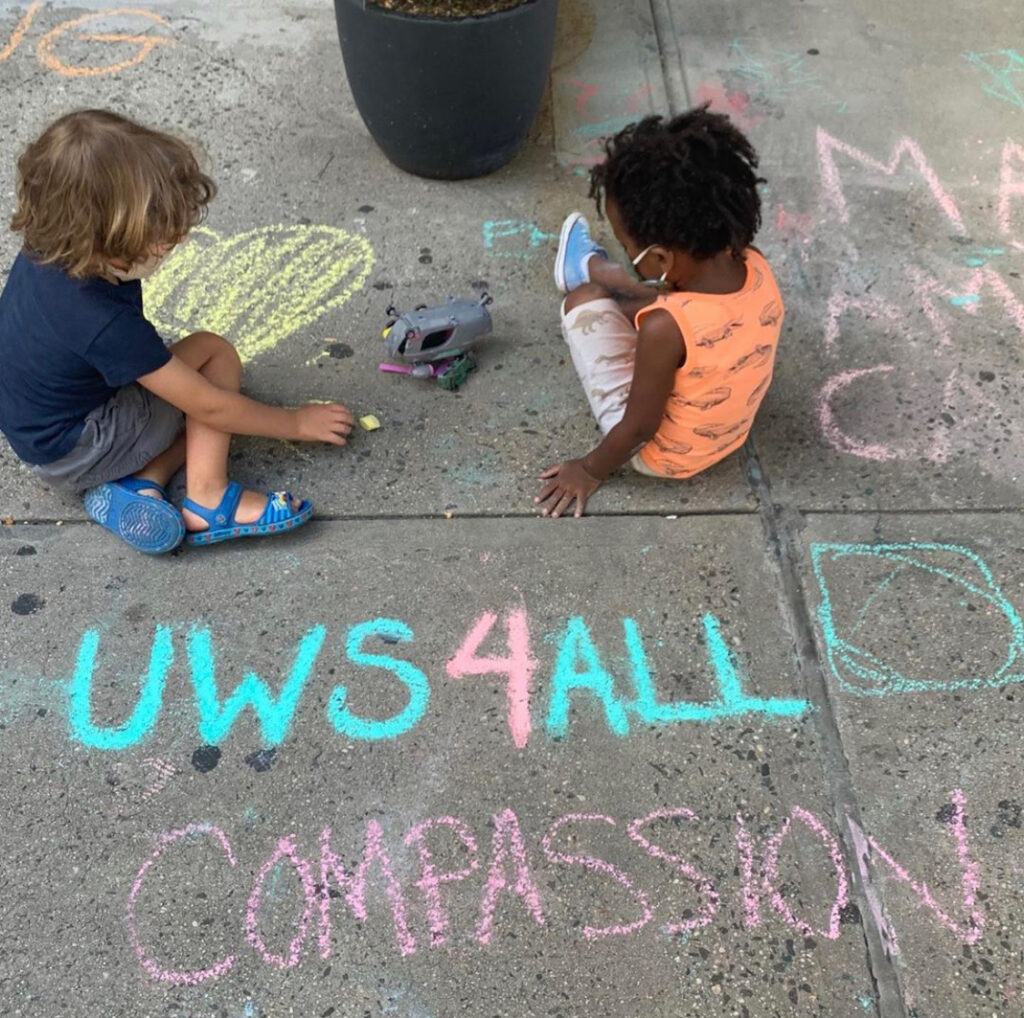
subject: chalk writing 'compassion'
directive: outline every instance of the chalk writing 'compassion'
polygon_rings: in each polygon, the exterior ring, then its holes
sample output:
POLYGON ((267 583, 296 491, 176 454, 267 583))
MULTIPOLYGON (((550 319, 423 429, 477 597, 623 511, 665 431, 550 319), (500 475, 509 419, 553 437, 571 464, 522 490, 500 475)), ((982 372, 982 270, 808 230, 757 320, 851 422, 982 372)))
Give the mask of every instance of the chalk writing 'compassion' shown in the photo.
MULTIPOLYGON (((299 639, 283 682, 276 694, 258 674, 248 670, 230 693, 222 696, 217 676, 217 657, 211 629, 197 624, 190 627, 158 625, 151 642, 149 661, 133 711, 120 726, 100 726, 92 717, 92 688, 101 660, 102 633, 92 628, 82 636, 68 690, 71 739, 95 750, 119 751, 138 745, 154 728, 162 710, 167 677, 183 642, 198 720, 198 734, 205 743, 218 744, 228 737, 237 719, 248 706, 255 713, 265 745, 276 746, 286 738, 301 697, 323 651, 328 629, 322 625, 313 626, 299 639)), ((570 618, 560 634, 549 686, 544 726, 549 737, 562 738, 568 734, 570 709, 574 704, 594 706, 617 736, 627 736, 634 721, 646 725, 706 722, 747 715, 796 719, 811 709, 804 699, 759 698, 746 693, 743 679, 714 614, 703 616, 704 646, 717 694, 705 702, 660 701, 639 625, 631 617, 622 620, 630 693, 627 697, 606 666, 583 617, 570 618)), ((370 639, 392 645, 415 643, 413 630, 401 620, 378 618, 351 626, 344 642, 345 659, 357 668, 376 669, 405 688, 406 705, 387 719, 359 717, 349 706, 346 685, 334 687, 326 707, 327 720, 336 732, 351 740, 374 741, 393 739, 413 730, 426 714, 431 696, 431 679, 410 660, 366 649, 370 639)), ((532 654, 528 617, 523 609, 509 611, 504 620, 506 655, 479 657, 480 648, 498 624, 498 614, 488 613, 478 619, 446 666, 448 677, 502 675, 506 677, 508 725, 514 745, 523 748, 531 733, 531 705, 538 663, 532 654)))
MULTIPOLYGON (((345 909, 360 923, 368 922, 371 893, 378 924, 381 911, 389 912, 396 951, 406 957, 422 947, 416 928, 426 923, 430 948, 443 947, 451 935, 451 910, 444 887, 483 876, 474 926, 457 938, 489 946, 497 926, 519 907, 536 927, 549 927, 552 908, 540 889, 558 886, 550 879, 538 881, 537 863, 578 868, 592 875, 597 888, 617 884, 618 921, 609 923, 607 901, 598 909, 606 925, 581 924, 584 940, 630 937, 652 924, 665 936, 692 936, 715 921, 724 898, 715 879, 684 858, 673 842, 696 835, 706 826, 694 812, 682 806, 659 809, 620 825, 613 817, 598 813, 567 813, 554 821, 540 840, 540 853, 530 850, 517 814, 509 807, 491 817, 490 859, 482 863, 474 832, 464 820, 449 815, 418 822, 406 832, 398 849, 418 859, 418 876, 407 890, 398 874, 416 873, 417 863, 403 861, 385 842, 383 826, 374 818, 366 823, 359 862, 349 867, 342 860, 339 833, 326 826, 319 835, 317 863, 294 835, 281 836, 252 879, 243 921, 244 937, 264 964, 285 970, 298 966, 315 927, 320 957, 329 960, 338 949, 337 927, 345 909), (651 872, 651 860, 673 872, 672 884, 684 883, 688 907, 643 885, 643 878, 589 852, 565 852, 565 845, 603 833, 632 841, 636 866, 651 872), (272 948, 261 924, 269 875, 283 865, 298 877, 300 910, 289 943, 272 948), (457 843, 458 869, 439 869, 438 856, 449 854, 457 843)), ((822 818, 796 805, 773 831, 757 831, 740 814, 734 818, 734 860, 726 869, 738 875, 737 901, 748 931, 776 921, 805 937, 840 938, 842 923, 856 917, 849 910, 851 881, 839 842, 822 818), (783 871, 784 845, 795 838, 806 844, 799 854, 809 870, 822 860, 831 875, 825 884, 829 901, 810 906, 802 900, 796 874, 783 871)), ((175 985, 196 985, 224 976, 237 962, 233 953, 208 961, 203 968, 184 969, 157 955, 157 945, 175 941, 153 931, 167 922, 167 903, 187 896, 146 890, 155 866, 166 883, 186 842, 204 841, 203 860, 222 857, 227 866, 202 865, 203 894, 216 888, 218 871, 231 886, 250 866, 240 866, 228 834, 211 823, 195 823, 158 835, 155 849, 138 871, 127 898, 129 940, 143 969, 152 980, 175 985)), ((940 926, 965 945, 977 944, 984 933, 985 914, 978 904, 981 872, 969 849, 966 822, 966 796, 957 788, 942 813, 959 869, 960 920, 883 845, 848 819, 857 841, 857 865, 864 880, 870 867, 884 868, 888 879, 905 886, 940 926)), ((896 937, 887 919, 872 908, 872 918, 891 945, 896 937)), ((571 906, 586 912, 586 901, 571 906)))

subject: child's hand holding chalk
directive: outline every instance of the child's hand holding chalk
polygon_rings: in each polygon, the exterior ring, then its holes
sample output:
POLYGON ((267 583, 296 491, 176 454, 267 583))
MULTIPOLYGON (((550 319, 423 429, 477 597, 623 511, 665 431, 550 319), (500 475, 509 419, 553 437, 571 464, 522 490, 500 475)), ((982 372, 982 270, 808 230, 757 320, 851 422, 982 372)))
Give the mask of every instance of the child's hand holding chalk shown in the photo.
POLYGON ((323 401, 312 401, 306 405, 295 410, 296 422, 296 441, 320 441, 331 444, 342 446, 347 445, 347 437, 351 432, 355 423, 354 415, 345 407, 339 404, 323 401))

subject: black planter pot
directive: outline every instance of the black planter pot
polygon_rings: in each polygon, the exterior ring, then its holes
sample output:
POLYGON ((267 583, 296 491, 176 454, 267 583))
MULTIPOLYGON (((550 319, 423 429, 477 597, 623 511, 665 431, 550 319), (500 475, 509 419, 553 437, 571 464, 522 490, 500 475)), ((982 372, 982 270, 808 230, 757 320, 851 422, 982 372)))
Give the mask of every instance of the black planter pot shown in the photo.
POLYGON ((485 175, 508 163, 521 147, 538 112, 547 81, 553 51, 558 0, 535 0, 501 13, 461 19, 416 17, 385 10, 365 0, 335 0, 336 19, 347 76, 358 110, 376 142, 393 163, 407 172, 430 178, 457 179, 485 175))

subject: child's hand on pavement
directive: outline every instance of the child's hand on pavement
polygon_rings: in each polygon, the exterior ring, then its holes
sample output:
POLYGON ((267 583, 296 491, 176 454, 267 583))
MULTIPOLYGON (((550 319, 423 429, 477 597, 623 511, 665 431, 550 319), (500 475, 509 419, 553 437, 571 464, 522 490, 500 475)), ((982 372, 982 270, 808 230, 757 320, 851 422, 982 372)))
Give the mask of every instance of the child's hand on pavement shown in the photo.
POLYGON ((329 403, 311 403, 299 408, 295 411, 297 423, 296 439, 302 441, 317 441, 342 446, 347 445, 347 437, 354 428, 354 416, 347 408, 339 404, 329 403))
POLYGON ((589 497, 595 493, 603 482, 592 476, 585 468, 581 459, 574 459, 551 467, 540 475, 541 479, 548 482, 534 501, 536 505, 544 505, 541 516, 558 517, 567 512, 574 501, 576 505, 574 514, 577 519, 583 515, 589 497))

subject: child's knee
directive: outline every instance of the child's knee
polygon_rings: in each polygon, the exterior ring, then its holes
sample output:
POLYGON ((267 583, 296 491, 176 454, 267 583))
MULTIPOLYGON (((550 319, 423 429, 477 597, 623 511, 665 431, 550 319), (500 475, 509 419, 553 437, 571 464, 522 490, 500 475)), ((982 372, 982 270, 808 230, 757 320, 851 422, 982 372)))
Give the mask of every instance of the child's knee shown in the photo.
POLYGON ((211 332, 198 332, 187 338, 201 346, 204 363, 199 372, 208 375, 215 375, 219 378, 241 378, 242 363, 237 351, 231 343, 219 335, 211 332))
POLYGON ((568 294, 564 302, 564 309, 567 313, 584 304, 599 300, 611 298, 611 292, 605 287, 595 283, 586 283, 575 289, 568 294))

